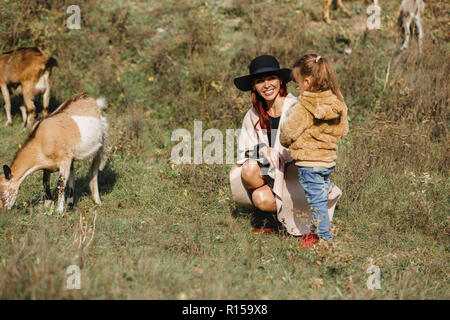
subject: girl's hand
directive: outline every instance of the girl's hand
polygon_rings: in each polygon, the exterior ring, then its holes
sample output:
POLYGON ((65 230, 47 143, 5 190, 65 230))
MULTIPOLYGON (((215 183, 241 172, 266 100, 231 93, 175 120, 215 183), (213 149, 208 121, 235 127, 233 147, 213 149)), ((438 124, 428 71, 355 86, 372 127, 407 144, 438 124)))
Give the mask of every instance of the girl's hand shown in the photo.
POLYGON ((280 167, 284 166, 285 162, 284 158, 282 156, 279 151, 270 147, 266 146, 261 149, 260 150, 260 154, 261 154, 266 158, 267 158, 270 165, 271 166, 280 169, 280 167))

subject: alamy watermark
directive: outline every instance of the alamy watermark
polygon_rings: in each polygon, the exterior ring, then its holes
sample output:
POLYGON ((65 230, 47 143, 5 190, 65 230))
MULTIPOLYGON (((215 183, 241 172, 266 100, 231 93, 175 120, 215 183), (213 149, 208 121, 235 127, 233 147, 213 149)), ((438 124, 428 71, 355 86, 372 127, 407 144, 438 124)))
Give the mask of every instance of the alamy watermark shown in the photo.
POLYGON ((81 271, 79 266, 75 265, 70 265, 66 270, 66 275, 68 275, 66 282, 66 287, 68 290, 81 289, 81 271))
MULTIPOLYGON (((224 132, 218 129, 212 128, 203 131, 203 125, 202 121, 194 121, 194 131, 192 135, 189 130, 182 128, 173 131, 171 137, 171 142, 178 142, 173 147, 171 151, 171 163, 176 164, 234 164, 240 160, 247 159, 260 159, 264 165, 268 163, 262 155, 260 151, 269 144, 259 144, 255 141, 262 141, 264 136, 267 136, 267 130, 264 129, 256 131, 252 128, 247 130, 241 129, 226 129, 224 132)), ((277 135, 277 130, 273 129, 271 132, 271 145, 275 145, 275 139, 277 135)), ((269 166, 265 166, 261 168, 263 174, 268 174, 273 168, 269 166)))
MULTIPOLYGON (((366 12, 369 16, 366 22, 366 25, 369 30, 377 29, 377 30, 381 29, 381 8, 379 5, 378 0, 374 0, 373 4, 368 6, 366 12)), ((71 5, 67 8, 66 13, 71 15, 67 19, 67 28, 72 29, 70 30, 77 29, 75 30, 81 29, 81 8, 77 5, 71 5)), ((166 30, 161 29, 163 33, 166 30)))
MULTIPOLYGON (((171 161, 175 164, 224 164, 224 136, 221 130, 213 128, 207 129, 204 133, 202 130, 202 121, 195 121, 193 139, 190 131, 186 129, 177 129, 171 133, 171 141, 179 141, 172 149, 171 154, 171 161), (204 149, 203 147, 203 141, 210 142, 204 149)), ((235 138, 241 135, 241 129, 226 129, 225 134, 226 139, 225 150, 225 164, 231 164, 235 163, 235 138)), ((239 148, 237 152, 239 153, 239 148)))
POLYGON ((71 15, 67 18, 67 28, 72 30, 73 29, 81 29, 81 10, 79 6, 77 5, 71 5, 67 8, 66 13, 71 15))
POLYGON ((381 29, 381 9, 379 5, 378 4, 378 0, 374 0, 374 3, 367 8, 366 12, 369 16, 367 20, 366 25, 369 30, 377 29, 377 30, 381 29))
POLYGON ((370 275, 369 276, 366 283, 368 289, 371 290, 377 289, 381 289, 381 272, 379 267, 375 265, 372 265, 367 268, 366 273, 370 275))

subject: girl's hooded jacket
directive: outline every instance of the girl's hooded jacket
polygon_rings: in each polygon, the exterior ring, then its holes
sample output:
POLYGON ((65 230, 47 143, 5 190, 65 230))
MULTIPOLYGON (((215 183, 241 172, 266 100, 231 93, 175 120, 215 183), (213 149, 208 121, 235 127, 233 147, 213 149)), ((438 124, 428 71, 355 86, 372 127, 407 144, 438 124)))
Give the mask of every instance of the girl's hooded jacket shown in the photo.
POLYGON ((310 167, 319 167, 330 168, 336 166, 336 153, 338 148, 337 143, 341 138, 348 133, 347 106, 334 95, 331 90, 320 92, 312 92, 304 91, 299 99, 299 101, 294 107, 290 109, 285 119, 281 124, 280 141, 281 145, 290 149, 291 155, 297 166, 310 167))

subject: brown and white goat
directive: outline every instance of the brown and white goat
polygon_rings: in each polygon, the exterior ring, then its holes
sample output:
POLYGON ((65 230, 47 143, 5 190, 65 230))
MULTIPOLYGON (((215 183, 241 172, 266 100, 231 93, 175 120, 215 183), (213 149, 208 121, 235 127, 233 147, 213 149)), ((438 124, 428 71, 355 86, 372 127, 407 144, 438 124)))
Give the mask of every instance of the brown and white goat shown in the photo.
POLYGON ((422 17, 424 13, 424 9, 425 5, 423 0, 403 0, 401 4, 399 22, 401 24, 404 34, 405 39, 401 48, 402 50, 407 48, 409 43, 411 31, 410 30, 411 24, 414 20, 418 33, 418 37, 419 51, 422 52, 423 26, 422 21, 422 17))
POLYGON ((98 189, 97 172, 103 169, 106 161, 105 150, 105 140, 107 135, 108 125, 106 118, 102 116, 101 112, 106 106, 106 101, 102 99, 95 99, 87 97, 83 92, 68 99, 49 116, 36 123, 25 144, 17 153, 10 167, 6 165, 3 167, 4 175, 0 176, 0 208, 5 207, 10 210, 16 200, 20 186, 26 177, 38 170, 44 170, 43 182, 47 200, 51 200, 50 186, 49 181, 51 173, 59 170, 57 212, 63 212, 65 204, 65 188, 68 183, 69 194, 68 198, 69 206, 73 206, 74 178, 73 161, 94 158, 90 170, 90 188, 94 202, 100 204, 101 202, 98 189))
POLYGON ((11 112, 11 104, 9 90, 23 93, 24 102, 27 107, 21 106, 20 108, 22 115, 24 125, 31 128, 35 118, 35 106, 33 100, 35 96, 43 94, 43 115, 47 116, 50 97, 50 81, 52 68, 57 65, 56 59, 50 57, 44 52, 38 48, 22 48, 17 50, 5 53, 0 56, 0 85, 2 94, 4 98, 7 121, 7 125, 12 123, 11 112))

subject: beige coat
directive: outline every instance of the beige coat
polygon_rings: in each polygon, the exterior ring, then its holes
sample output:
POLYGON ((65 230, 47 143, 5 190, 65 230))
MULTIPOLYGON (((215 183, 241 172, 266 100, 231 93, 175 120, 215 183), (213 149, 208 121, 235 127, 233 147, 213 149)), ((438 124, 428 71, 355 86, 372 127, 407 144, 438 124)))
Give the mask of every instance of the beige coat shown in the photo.
MULTIPOLYGON (((308 232, 311 219, 311 209, 306 199, 305 193, 298 180, 298 175, 297 170, 289 151, 280 144, 280 130, 277 130, 275 142, 273 148, 278 150, 286 161, 286 167, 281 167, 280 169, 270 168, 269 174, 274 180, 274 186, 273 190, 276 199, 277 213, 278 219, 286 228, 290 234, 298 236, 308 232)), ((253 107, 247 113, 244 118, 242 128, 238 140, 238 159, 236 164, 232 168, 230 174, 230 182, 233 200, 239 205, 250 208, 254 208, 251 198, 251 194, 244 185, 241 176, 241 165, 249 159, 245 157, 245 152, 260 143, 264 143, 269 146, 267 134, 257 126, 257 132, 253 129, 255 124, 259 119, 257 114, 253 107)), ((332 219, 336 203, 342 193, 336 186, 332 185, 332 189, 329 195, 329 211, 330 219, 332 219)), ((298 99, 290 93, 286 98, 283 107, 280 122, 282 124, 286 116, 288 110, 296 104, 298 99)), ((263 159, 255 159, 259 162, 263 159)))

